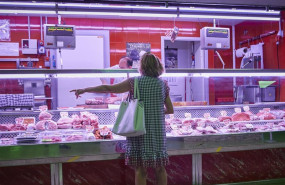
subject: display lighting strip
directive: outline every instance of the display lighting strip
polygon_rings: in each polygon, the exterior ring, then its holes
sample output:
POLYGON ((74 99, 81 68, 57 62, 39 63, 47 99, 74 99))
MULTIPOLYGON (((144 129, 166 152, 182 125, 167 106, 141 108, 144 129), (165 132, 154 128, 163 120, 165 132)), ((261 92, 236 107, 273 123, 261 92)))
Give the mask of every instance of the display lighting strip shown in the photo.
POLYGON ((0 14, 45 14, 54 15, 57 13, 54 11, 50 11, 46 10, 48 11, 42 10, 0 10, 0 14))
POLYGON ((144 6, 136 6, 120 5, 122 6, 116 5, 107 5, 91 4, 58 4, 59 7, 74 7, 91 8, 104 8, 113 9, 137 9, 154 10, 177 10, 177 8, 175 7, 160 7, 144 6))
POLYGON ((227 16, 211 15, 194 15, 196 14, 191 15, 181 14, 180 17, 183 18, 191 18, 208 19, 222 19, 239 20, 255 20, 272 21, 278 21, 281 19, 278 17, 261 17, 245 16, 227 16))
POLYGON ((58 11, 58 14, 63 15, 91 15, 108 16, 119 16, 128 17, 126 16, 135 17, 152 17, 169 18, 174 18, 178 16, 175 14, 161 14, 155 13, 151 14, 147 13, 127 13, 109 12, 87 12, 69 11, 58 11))
MULTIPOLYGON (((186 77, 190 75, 187 73, 164 73, 160 76, 163 77, 186 77)), ((129 76, 131 77, 133 77, 142 76, 138 73, 130 73, 129 76)))
POLYGON ((48 75, 44 74, 1 74, 0 77, 0 79, 14 79, 29 78, 48 78, 48 75))
POLYGON ((193 75, 192 73, 192 77, 285 77, 285 73, 194 73, 193 75))
POLYGON ((207 8, 201 8, 191 7, 189 8, 179 8, 179 9, 184 11, 199 12, 217 12, 221 13, 225 12, 232 13, 246 13, 248 14, 253 13, 266 14, 270 14, 279 15, 280 13, 280 11, 271 10, 265 11, 267 10, 260 10, 244 9, 246 10, 240 9, 223 9, 207 8))
POLYGON ((127 74, 125 73, 95 73, 91 74, 89 73, 83 74, 85 73, 68 73, 66 74, 56 74, 55 77, 60 78, 126 78, 127 76, 127 74))
POLYGON ((25 6, 42 6, 47 7, 45 6, 55 7, 55 3, 34 3, 18 2, 0 2, 0 5, 10 5, 25 6))

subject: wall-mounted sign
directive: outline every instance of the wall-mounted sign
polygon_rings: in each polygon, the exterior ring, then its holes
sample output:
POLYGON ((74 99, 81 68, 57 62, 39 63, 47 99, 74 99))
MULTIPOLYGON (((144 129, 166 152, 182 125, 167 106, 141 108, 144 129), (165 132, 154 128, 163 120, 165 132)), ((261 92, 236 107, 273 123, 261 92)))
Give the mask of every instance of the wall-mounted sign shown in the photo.
POLYGON ((139 63, 140 57, 140 53, 145 52, 150 52, 151 48, 151 44, 149 43, 126 43, 126 52, 127 56, 131 58, 133 61, 133 68, 137 68, 139 63))
POLYGON ((0 41, 10 41, 10 24, 9 20, 5 20, 4 18, 4 20, 0 20, 0 41))
POLYGON ((19 43, 2 42, 1 42, 0 43, 0 56, 19 56, 19 43))

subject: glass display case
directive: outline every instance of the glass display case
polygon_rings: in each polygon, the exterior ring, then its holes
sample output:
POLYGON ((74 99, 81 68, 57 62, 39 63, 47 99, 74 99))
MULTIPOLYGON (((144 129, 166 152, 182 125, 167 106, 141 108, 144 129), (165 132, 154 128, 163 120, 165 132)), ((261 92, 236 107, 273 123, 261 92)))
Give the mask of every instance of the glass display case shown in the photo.
MULTIPOLYGON (((69 90, 99 85, 101 84, 101 78, 106 78, 112 83, 120 78, 140 76, 136 69, 124 70, 51 70, 43 69, 31 70, 1 70, 0 80, 3 86, 0 96, 0 166, 11 166, 37 164, 51 164, 52 173, 62 171, 61 164, 67 161, 72 157, 79 156, 75 162, 116 159, 125 151, 125 138, 112 133, 111 130, 116 118, 120 101, 110 104, 104 103, 107 97, 119 95, 111 94, 87 93, 77 99, 69 90)), ((170 89, 170 96, 174 106, 174 114, 165 116, 168 151, 170 155, 192 155, 193 177, 193 183, 201 184, 201 173, 202 163, 201 154, 221 151, 223 152, 275 148, 283 148, 285 144, 284 139, 275 140, 275 135, 285 132, 285 103, 283 98, 285 83, 285 70, 268 70, 186 69, 169 69, 160 77, 168 82, 170 89)), ((52 177, 57 184, 61 184, 60 174, 52 177)))
MULTIPOLYGON (((169 69, 160 77, 168 82, 170 89, 170 97, 174 106, 174 115, 166 115, 166 131, 168 137, 193 136, 222 135, 236 133, 267 132, 281 131, 285 130, 283 119, 285 115, 283 99, 282 99, 285 71, 279 70, 225 70, 169 69)), ((41 136, 42 131, 54 132, 56 138, 64 132, 73 132, 84 131, 84 136, 78 137, 78 140, 88 141, 92 139, 114 139, 121 138, 111 133, 111 128, 115 121, 121 99, 109 105, 105 101, 107 97, 123 96, 122 95, 99 93, 85 93, 78 100, 70 90, 100 85, 102 78, 107 79, 112 84, 129 77, 138 76, 139 74, 136 69, 126 70, 38 70, 1 70, 1 79, 3 86, 1 97, 0 112, 1 132, 1 145, 11 144, 11 139, 28 132, 41 136), (108 130, 109 137, 101 135, 105 130, 108 130), (13 82, 13 86, 7 85, 13 82), (93 132, 95 136, 91 137, 93 132)), ((76 136, 71 140, 62 135, 62 139, 53 139, 37 138, 36 143, 77 141, 76 136)), ((22 141, 13 144, 26 143, 22 141)))

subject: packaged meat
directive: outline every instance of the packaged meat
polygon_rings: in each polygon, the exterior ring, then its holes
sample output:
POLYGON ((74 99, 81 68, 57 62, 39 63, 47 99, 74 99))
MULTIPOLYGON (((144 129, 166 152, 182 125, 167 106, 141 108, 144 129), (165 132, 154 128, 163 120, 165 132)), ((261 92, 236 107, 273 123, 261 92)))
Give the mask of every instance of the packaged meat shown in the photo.
POLYGON ((96 139, 111 139, 113 138, 112 134, 111 129, 110 130, 107 126, 103 126, 105 127, 95 130, 94 136, 95 134, 96 139))
POLYGON ((66 123, 68 124, 61 124, 57 125, 57 128, 60 129, 70 129, 74 127, 72 126, 74 125, 70 124, 66 123))
POLYGON ((0 131, 8 131, 9 129, 7 125, 5 124, 0 124, 0 131))
POLYGON ((10 131, 25 131, 26 130, 26 126, 22 124, 13 124, 15 125, 11 126, 10 131))
POLYGON ((38 134, 34 132, 27 132, 20 134, 16 137, 15 138, 15 139, 18 144, 23 143, 35 143, 39 141, 38 136, 38 134))
POLYGON ((39 116, 39 120, 48 120, 52 119, 52 115, 46 111, 41 111, 43 112, 40 112, 39 116))
POLYGON ((95 127, 93 128, 98 128, 99 123, 98 120, 98 116, 96 116, 96 115, 89 112, 80 112, 80 117, 82 121, 82 128, 85 128, 85 125, 91 125, 95 127))
POLYGON ((68 117, 61 117, 57 122, 58 125, 68 124, 72 125, 73 121, 73 119, 68 117))
POLYGON ((231 118, 232 118, 232 121, 250 121, 250 115, 244 112, 240 112, 238 113, 234 113, 231 118))
POLYGON ((52 115, 46 111, 48 110, 46 105, 42 106, 40 106, 39 109, 40 109, 39 120, 48 120, 52 119, 52 115))
POLYGON ((14 144, 14 139, 12 138, 1 138, 0 140, 0 144, 3 145, 9 145, 14 144))
POLYGON ((283 119, 285 116, 285 111, 283 110, 271 110, 270 113, 272 113, 276 118, 277 119, 283 119))
POLYGON ((68 129, 72 128, 72 124, 74 120, 75 119, 73 119, 69 117, 68 118, 68 113, 66 112, 60 112, 60 114, 61 116, 57 122, 57 125, 58 129, 68 129))
POLYGON ((104 104, 103 98, 101 97, 95 97, 97 98, 86 99, 85 102, 86 105, 99 105, 104 104))
POLYGON ((224 111, 220 111, 221 116, 218 117, 219 122, 231 122, 232 120, 233 119, 229 116, 227 116, 227 112, 223 110, 224 111))
POLYGON ((36 130, 42 131, 45 130, 56 130, 57 128, 57 123, 51 120, 43 120, 39 121, 36 125, 36 130))
POLYGON ((96 139, 94 134, 93 133, 90 133, 86 134, 86 139, 89 140, 95 140, 96 139))
POLYGON ((70 134, 72 135, 67 135, 65 139, 67 141, 80 141, 85 139, 85 136, 82 134, 70 134))
POLYGON ((36 125, 34 124, 28 124, 27 127, 27 131, 32 131, 36 130, 36 125))
POLYGON ((182 127, 185 126, 189 126, 191 128, 196 128, 197 127, 197 123, 196 122, 194 118, 193 120, 191 113, 185 113, 184 116, 185 114, 185 118, 182 122, 182 127))
POLYGON ((261 120, 269 120, 276 119, 276 117, 272 112, 271 114, 270 108, 264 108, 264 109, 259 111, 256 115, 261 120))

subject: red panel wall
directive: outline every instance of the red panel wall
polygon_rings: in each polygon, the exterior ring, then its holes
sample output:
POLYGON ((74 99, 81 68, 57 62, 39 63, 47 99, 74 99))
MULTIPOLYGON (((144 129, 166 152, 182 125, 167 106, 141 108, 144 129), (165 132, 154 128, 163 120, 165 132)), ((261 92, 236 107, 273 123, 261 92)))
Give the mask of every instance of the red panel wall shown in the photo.
MULTIPOLYGON (((118 63, 119 59, 126 54, 126 42, 143 42, 151 44, 151 51, 161 58, 161 36, 165 36, 166 32, 172 29, 174 25, 173 21, 145 20, 110 19, 81 18, 62 18, 62 24, 76 25, 78 29, 110 30, 110 65, 114 65, 118 63)), ((284 37, 280 39, 280 44, 278 45, 279 57, 279 64, 277 59, 277 55, 276 34, 250 43, 251 44, 256 44, 260 42, 264 42, 264 60, 265 68, 269 69, 284 68, 285 68, 285 53, 281 51, 285 51, 284 37)), ((236 40, 235 38, 236 48, 239 48, 239 42, 271 31, 279 31, 278 22, 267 22, 263 21, 257 22, 251 22, 247 21, 235 26, 236 40)), ((28 38, 28 16, 0 16, 0 19, 9 19, 11 26, 11 42, 21 42, 21 39, 28 38)), ((219 79, 218 81, 214 79, 210 81, 210 104, 215 104, 218 98, 233 97, 232 85, 227 85, 233 82, 224 78, 223 80, 219 79)), ((176 21, 176 25, 180 30, 178 36, 185 37, 199 37, 201 28, 208 25, 208 23, 188 22, 182 22, 176 21)), ((40 26, 40 17, 30 17, 30 23, 31 27, 30 31, 31 39, 41 39, 40 26)), ((222 65, 217 55, 213 51, 209 51, 209 68, 222 68, 222 65)), ((219 51, 225 63, 225 68, 232 68, 232 49, 229 50, 219 51)), ((41 55, 22 55, 20 51, 20 58, 31 57, 37 57, 41 60, 35 66, 44 66, 44 62, 45 56, 41 55)), ((17 67, 16 66, 15 62, 1 62, 0 68, 4 69, 17 67)), ((58 19, 54 17, 47 17, 47 24, 56 24, 58 19)), ((239 68, 241 59, 236 57, 236 67, 239 68)), ((281 87, 281 95, 285 90, 285 88, 281 87)), ((42 18, 43 23, 45 23, 46 18, 42 18)), ((283 19, 285 14, 283 11, 282 13, 283 19)), ((248 46, 246 44, 240 47, 248 46)), ((1 58, 10 58, 8 57, 0 57, 1 58)), ((284 24, 282 26, 284 30, 284 24)))
MULTIPOLYGON (((268 33, 272 31, 277 31, 278 33, 279 27, 279 23, 275 21, 276 22, 253 22, 247 21, 236 26, 236 49, 243 47, 249 47, 249 45, 257 44, 260 43, 264 43, 263 47, 264 55, 264 68, 267 69, 278 69, 277 51, 276 38, 277 34, 276 34, 260 39, 247 43, 240 45, 239 44, 240 41, 242 41, 250 39, 254 37, 256 37, 262 34, 268 33)), ((241 58, 237 58, 236 67, 237 68, 239 68, 241 60, 241 58)), ((282 52, 281 48, 278 49, 282 52)))
MULTIPOLYGON (((118 63, 119 59, 126 54, 126 42, 143 42, 151 44, 151 51, 158 56, 161 57, 161 36, 165 36, 165 33, 173 28, 174 24, 173 21, 145 20, 136 20, 106 19, 84 18, 62 18, 62 24, 72 25, 76 25, 78 29, 85 29, 106 30, 110 30, 110 65, 114 65, 118 63)), ((0 16, 0 19, 9 19, 11 26, 11 42, 20 42, 24 38, 28 38, 28 17, 8 16, 0 16)), ((200 28, 204 27, 206 24, 202 23, 192 22, 176 22, 176 26, 180 28, 179 36, 190 37, 200 37, 200 28)), ((31 39, 40 39, 40 17, 30 17, 31 33, 31 39)), ((1 64, 1 68, 14 68, 17 66, 13 63, 9 62, 1 64)), ((48 24, 57 24, 57 18, 50 18, 46 19, 48 24)), ((37 66, 41 65, 43 66, 44 57, 40 57, 40 58, 41 60, 37 66)), ((40 56, 30 55, 29 57, 39 57, 40 56)), ((22 55, 19 57, 28 57, 28 55, 22 55)), ((43 21, 45 24, 45 20, 43 17, 43 21)))

